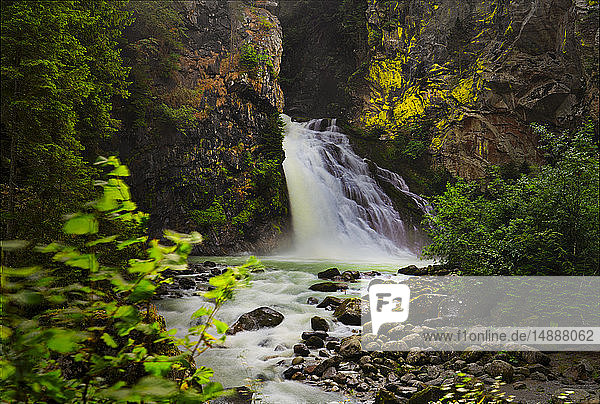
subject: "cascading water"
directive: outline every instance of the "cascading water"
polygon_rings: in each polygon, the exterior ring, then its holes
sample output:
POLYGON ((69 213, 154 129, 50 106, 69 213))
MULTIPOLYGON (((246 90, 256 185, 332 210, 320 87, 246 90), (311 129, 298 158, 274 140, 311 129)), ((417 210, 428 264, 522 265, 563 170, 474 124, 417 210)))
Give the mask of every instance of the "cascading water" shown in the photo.
MULTIPOLYGON (((391 200, 372 177, 367 162, 353 152, 347 136, 341 133, 334 120, 312 120, 306 123, 292 122, 290 118, 284 115, 286 128, 283 146, 286 157, 283 163, 291 206, 295 240, 295 255, 315 258, 376 259, 383 257, 410 255, 408 232, 414 229, 407 229, 400 215, 394 208, 391 200)), ((411 197, 420 208, 428 210, 426 201, 411 192, 398 174, 378 168, 377 175, 411 197)))

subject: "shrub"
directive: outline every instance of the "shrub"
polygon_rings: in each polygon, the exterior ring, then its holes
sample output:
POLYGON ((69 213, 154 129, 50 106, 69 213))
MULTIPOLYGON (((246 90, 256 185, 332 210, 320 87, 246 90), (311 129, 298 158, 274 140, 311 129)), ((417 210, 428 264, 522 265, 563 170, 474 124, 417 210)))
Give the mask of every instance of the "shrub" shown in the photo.
POLYGON ((537 173, 529 175, 523 174, 516 180, 502 178, 499 168, 494 168, 485 182, 458 181, 455 185, 450 185, 444 194, 434 199, 436 214, 425 219, 433 242, 425 248, 425 256, 441 258, 450 264, 460 266, 466 273, 485 274, 518 274, 523 275, 578 274, 597 275, 599 260, 599 174, 598 147, 593 138, 593 128, 591 123, 572 135, 565 133, 553 133, 536 125, 549 164, 541 167, 537 173))
MULTIPOLYGON (((189 329, 189 334, 182 338, 174 338, 175 330, 166 331, 162 320, 150 303, 159 284, 172 281, 164 276, 165 270, 181 270, 186 268, 186 259, 194 244, 202 241, 199 234, 164 233, 170 245, 161 245, 155 239, 148 243, 145 258, 131 258, 125 270, 104 264, 105 260, 98 248, 109 244, 115 250, 122 250, 132 245, 147 243, 146 236, 122 240, 119 234, 99 235, 99 223, 102 218, 115 221, 140 222, 147 216, 137 211, 123 178, 129 175, 127 168, 113 157, 99 160, 98 165, 112 168, 106 181, 96 182, 102 189, 102 197, 90 205, 90 209, 67 217, 62 229, 74 240, 81 239, 77 246, 55 243, 38 248, 66 267, 82 271, 81 282, 65 285, 58 284, 54 270, 42 267, 8 268, 3 265, 1 274, 3 316, 0 331, 2 376, 0 380, 0 400, 8 402, 44 402, 87 403, 112 401, 131 402, 203 402, 223 393, 222 385, 210 382, 213 371, 203 366, 196 368, 195 359, 200 353, 225 339, 226 324, 216 319, 215 314, 223 304, 246 279, 249 268, 258 264, 254 258, 240 268, 230 268, 223 274, 209 279, 214 289, 204 294, 214 302, 198 309, 193 315, 197 325, 189 329), (220 336, 212 336, 207 332, 212 326, 220 336), (181 353, 176 347, 182 347, 186 353, 181 353)), ((6 251, 26 246, 27 242, 2 242, 3 259, 6 251)))

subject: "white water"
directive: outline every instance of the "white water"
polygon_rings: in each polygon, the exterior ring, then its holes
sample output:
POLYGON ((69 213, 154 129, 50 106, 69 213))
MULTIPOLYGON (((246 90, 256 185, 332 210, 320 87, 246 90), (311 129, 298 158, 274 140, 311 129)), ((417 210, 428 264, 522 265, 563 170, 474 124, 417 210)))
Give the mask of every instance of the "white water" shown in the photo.
MULTIPOLYGON (((265 272, 253 274, 250 287, 238 291, 234 299, 226 303, 218 313, 217 317, 229 324, 234 323, 242 314, 263 306, 270 307, 284 314, 284 320, 278 327, 243 332, 227 337, 223 347, 210 349, 199 357, 197 364, 213 368, 215 372, 213 379, 227 387, 247 385, 254 379, 263 378, 265 382, 252 385, 258 392, 257 397, 264 403, 285 404, 354 402, 338 393, 330 393, 304 383, 284 380, 281 373, 290 366, 293 356, 293 345, 300 342, 301 332, 310 330, 310 317, 317 315, 329 319, 331 314, 306 303, 309 296, 317 297, 320 301, 327 295, 344 296, 344 293, 325 293, 309 291, 308 286, 319 281, 315 273, 334 266, 342 270, 376 270, 382 273, 394 274, 400 265, 419 264, 415 259, 394 264, 356 264, 332 261, 316 260, 307 261, 268 257, 261 257, 261 261, 267 268, 265 272), (283 345, 284 350, 274 350, 277 345, 283 345)), ((207 302, 200 296, 190 296, 185 298, 161 300, 157 303, 161 314, 165 317, 168 328, 176 328, 180 337, 184 336, 188 328, 192 325, 191 314, 207 302)), ((207 259, 227 265, 239 265, 245 261, 245 257, 191 257, 191 261, 201 262, 207 259)), ((330 322, 330 335, 342 337, 352 334, 353 330, 358 328, 330 322)), ((360 284, 352 284, 348 294, 358 293, 360 284)))
MULTIPOLYGON (((417 230, 406 226, 390 199, 372 177, 367 162, 353 152, 348 139, 335 124, 335 120, 327 127, 329 120, 312 120, 306 123, 292 122, 290 117, 283 115, 286 125, 283 146, 286 157, 283 163, 290 201, 295 241, 293 256, 316 258, 336 258, 346 260, 369 260, 373 262, 384 260, 414 257, 409 240, 415 239, 408 233, 417 230)), ((407 195, 426 213, 427 201, 410 191, 402 178, 397 174, 378 167, 377 175, 407 195)))

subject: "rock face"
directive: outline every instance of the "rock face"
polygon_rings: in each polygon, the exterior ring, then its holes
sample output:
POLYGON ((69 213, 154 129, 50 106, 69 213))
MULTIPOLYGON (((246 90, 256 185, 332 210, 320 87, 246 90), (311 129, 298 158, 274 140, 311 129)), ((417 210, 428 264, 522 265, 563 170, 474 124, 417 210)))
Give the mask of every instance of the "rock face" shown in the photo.
POLYGON ((196 0, 161 4, 144 13, 143 2, 132 2, 131 6, 138 19, 126 34, 131 45, 126 50, 126 61, 134 66, 136 88, 124 108, 124 128, 119 140, 120 154, 132 169, 132 188, 141 209, 151 214, 149 225, 151 236, 160 236, 163 229, 182 231, 198 230, 206 239, 195 253, 218 254, 244 250, 265 251, 272 247, 287 222, 287 195, 282 166, 281 129, 278 125, 278 115, 283 109, 283 96, 278 79, 282 50, 282 32, 278 19, 267 10, 243 1, 204 1, 196 0), (164 28, 167 33, 156 34, 164 28))
MULTIPOLYGON (((598 121, 598 3, 580 0, 523 0, 511 1, 469 0, 461 2, 442 0, 435 2, 366 0, 344 2, 340 9, 346 20, 341 22, 331 19, 332 25, 342 24, 340 43, 353 43, 355 53, 344 62, 356 69, 343 84, 355 108, 345 108, 345 118, 385 139, 412 136, 415 123, 426 127, 426 136, 409 140, 426 141, 435 164, 447 168, 452 174, 471 179, 483 176, 487 165, 541 163, 542 157, 537 150, 538 139, 530 127, 531 122, 547 123, 561 128, 573 127, 589 116, 598 121)), ((293 85, 296 91, 308 95, 312 84, 303 85, 304 75, 298 74, 293 85)), ((337 26, 317 38, 328 48, 327 37, 337 26)), ((284 50, 292 58, 304 47, 284 50)), ((335 54, 327 54, 328 60, 337 60, 335 54)), ((285 34, 288 19, 283 18, 285 34)))
POLYGON ((368 85, 363 112, 359 118, 364 125, 382 127, 392 135, 415 120, 428 120, 432 122, 432 139, 430 149, 453 174, 468 178, 481 177, 488 164, 540 162, 541 157, 536 150, 537 140, 529 127, 530 122, 545 122, 561 127, 573 126, 584 114, 597 114, 598 97, 597 74, 585 69, 584 57, 589 47, 598 49, 598 22, 584 21, 588 15, 597 14, 598 7, 568 0, 519 0, 508 3, 483 0, 471 0, 459 3, 449 0, 423 5, 416 2, 388 2, 370 0, 367 11, 367 21, 372 55, 365 78, 368 85), (583 30, 589 30, 587 46, 578 37, 583 30))
POLYGON ((282 314, 268 307, 261 307, 244 314, 227 330, 227 334, 233 335, 242 331, 250 331, 257 330, 261 328, 275 327, 283 321, 284 317, 282 314))

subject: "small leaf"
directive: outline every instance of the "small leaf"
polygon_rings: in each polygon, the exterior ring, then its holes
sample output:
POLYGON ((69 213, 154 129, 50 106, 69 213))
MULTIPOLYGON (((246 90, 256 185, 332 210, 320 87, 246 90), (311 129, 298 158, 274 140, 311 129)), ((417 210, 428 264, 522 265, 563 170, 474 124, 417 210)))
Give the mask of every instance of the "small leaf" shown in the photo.
POLYGON ((119 250, 121 250, 128 246, 137 243, 144 242, 148 239, 147 238, 146 236, 142 236, 134 239, 131 239, 119 242, 117 248, 119 250))
POLYGON ((101 338, 109 347, 116 348, 117 346, 117 344, 113 338, 109 334, 105 333, 102 334, 101 338))
POLYGON ((216 328, 218 333, 221 334, 225 333, 226 331, 229 327, 227 324, 219 320, 215 319, 213 319, 213 322, 216 328))
POLYGON ((152 362, 144 362, 144 366, 145 370, 153 375, 158 376, 163 376, 167 374, 170 370, 172 366, 172 362, 168 361, 156 361, 152 362))
POLYGON ((0 249, 1 249, 5 251, 10 251, 25 248, 29 243, 28 241, 20 240, 0 240, 0 249))
POLYGON ((130 176, 130 173, 127 167, 128 166, 121 165, 117 166, 116 167, 116 168, 107 175, 118 176, 123 177, 130 176))
POLYGON ((214 374, 213 370, 209 368, 204 366, 200 366, 196 371, 193 376, 193 377, 198 383, 203 384, 207 383, 211 380, 210 379, 214 374))
POLYGON ((194 312, 191 317, 193 319, 198 318, 202 316, 208 315, 210 312, 210 310, 209 309, 205 307, 201 307, 201 308, 194 312))
POLYGON ((111 236, 105 237, 97 240, 86 243, 86 246, 93 246, 104 243, 108 243, 113 241, 116 239, 117 235, 113 235, 111 236))
POLYGON ((156 286, 147 279, 142 279, 129 296, 129 300, 132 302, 137 302, 149 299, 154 293, 156 286))
POLYGON ((79 341, 85 338, 81 333, 76 332, 67 330, 59 329, 55 329, 52 336, 47 343, 48 348, 57 352, 62 353, 66 353, 75 351, 77 349, 79 341))
POLYGON ((98 232, 98 222, 94 216, 89 214, 77 214, 67 220, 62 229, 68 234, 94 234, 98 232))

